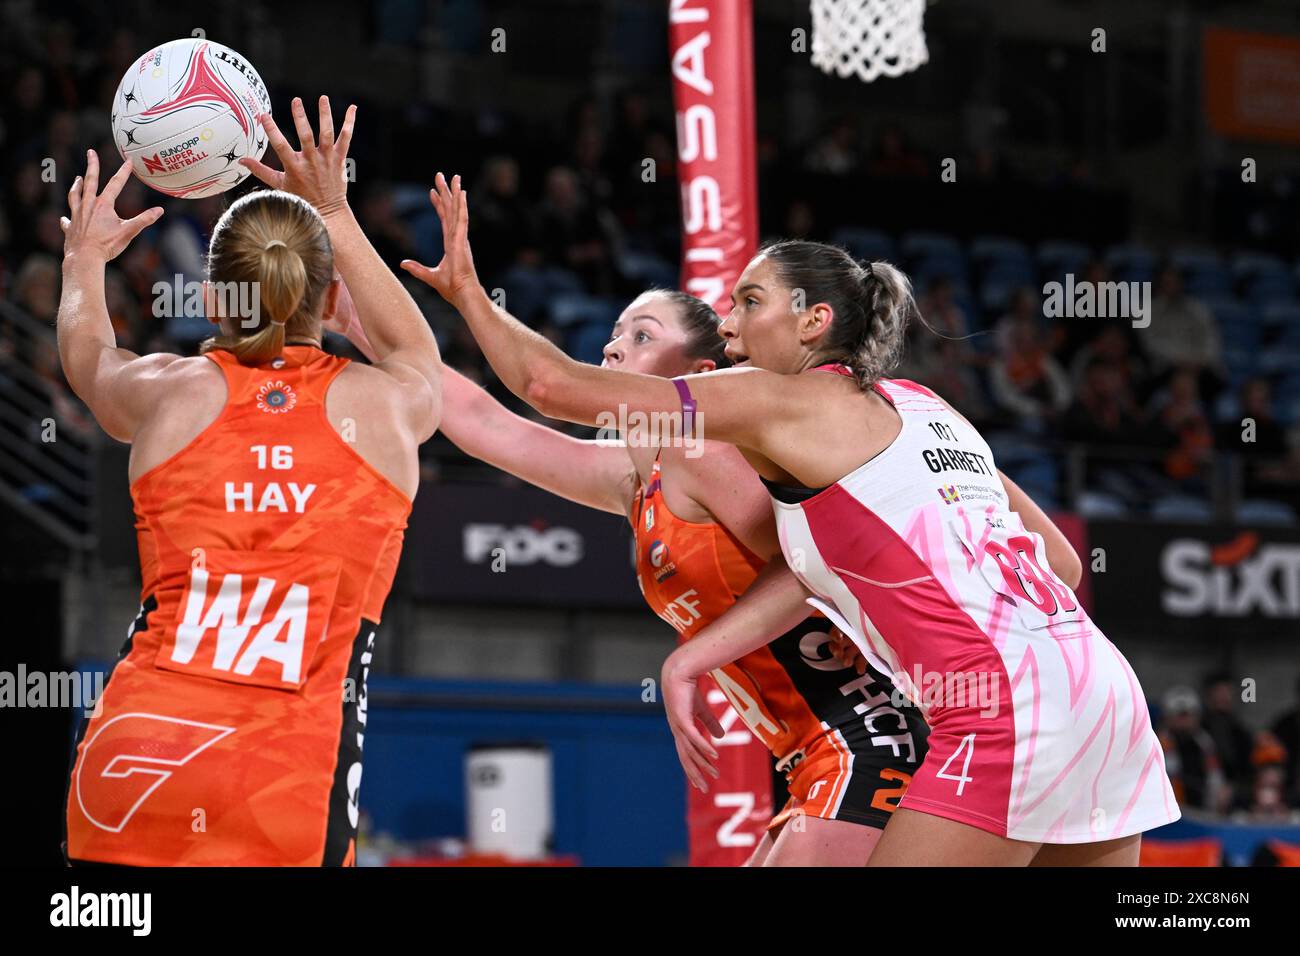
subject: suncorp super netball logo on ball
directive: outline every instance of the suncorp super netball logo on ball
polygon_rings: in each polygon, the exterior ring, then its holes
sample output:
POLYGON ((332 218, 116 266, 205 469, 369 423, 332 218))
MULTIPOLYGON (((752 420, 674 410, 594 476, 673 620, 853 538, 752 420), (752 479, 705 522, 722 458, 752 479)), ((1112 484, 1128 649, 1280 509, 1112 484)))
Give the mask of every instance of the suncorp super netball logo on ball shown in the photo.
POLYGON ((201 162, 208 158, 208 153, 198 146, 204 138, 210 139, 212 135, 211 130, 205 130, 201 133, 180 144, 160 150, 152 156, 142 156, 141 159, 147 171, 163 175, 178 171, 201 162))

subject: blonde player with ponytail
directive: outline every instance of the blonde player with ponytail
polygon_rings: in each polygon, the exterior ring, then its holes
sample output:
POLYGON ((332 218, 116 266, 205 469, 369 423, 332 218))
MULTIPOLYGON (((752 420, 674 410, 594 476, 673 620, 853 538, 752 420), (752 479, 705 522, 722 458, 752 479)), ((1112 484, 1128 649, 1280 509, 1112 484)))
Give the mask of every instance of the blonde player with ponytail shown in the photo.
POLYGON ((298 99, 292 109, 302 149, 294 152, 268 115, 260 119, 285 171, 245 161, 273 190, 249 194, 231 205, 213 230, 209 253, 208 314, 220 329, 195 358, 166 353, 138 356, 116 346, 104 299, 104 266, 159 214, 156 209, 123 223, 112 207, 131 169, 124 164, 99 194, 96 154, 70 194, 58 343, 68 381, 109 434, 132 445, 129 468, 142 568, 141 607, 95 712, 80 728, 66 804, 68 862, 128 865, 353 865, 364 735, 365 682, 418 480, 417 448, 439 424, 441 365, 433 336, 414 302, 374 251, 347 207, 343 166, 356 115, 351 107, 336 141, 328 101, 321 97, 319 145, 298 99), (322 329, 335 322, 343 289, 346 280, 377 362, 370 367, 322 352, 322 329))

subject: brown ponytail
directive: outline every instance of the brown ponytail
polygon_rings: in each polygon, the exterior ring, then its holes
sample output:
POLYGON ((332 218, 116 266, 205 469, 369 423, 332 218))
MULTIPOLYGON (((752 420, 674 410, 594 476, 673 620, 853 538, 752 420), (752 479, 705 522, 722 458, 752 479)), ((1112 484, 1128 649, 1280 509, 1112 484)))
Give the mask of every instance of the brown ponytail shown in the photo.
POLYGON ((848 252, 838 247, 809 241, 785 240, 760 250, 772 261, 784 286, 802 291, 806 308, 822 302, 831 306, 833 319, 822 346, 826 360, 842 363, 852 371, 859 386, 865 390, 893 372, 901 360, 908 322, 919 317, 909 278, 900 270, 883 260, 859 265, 848 252))
POLYGON ((326 289, 333 276, 333 255, 324 223, 314 209, 299 197, 280 191, 263 191, 248 194, 231 205, 214 228, 208 256, 208 280, 218 298, 225 291, 227 305, 220 310, 229 323, 230 334, 223 333, 201 343, 200 352, 221 349, 232 352, 243 365, 259 365, 280 356, 288 337, 316 338, 320 331, 320 311, 326 289))

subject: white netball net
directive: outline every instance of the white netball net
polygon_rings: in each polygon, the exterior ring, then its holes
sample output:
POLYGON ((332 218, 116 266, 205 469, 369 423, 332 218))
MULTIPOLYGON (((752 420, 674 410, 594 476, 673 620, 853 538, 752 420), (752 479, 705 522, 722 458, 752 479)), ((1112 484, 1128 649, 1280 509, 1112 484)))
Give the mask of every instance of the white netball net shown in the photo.
POLYGON ((812 20, 812 63, 827 73, 846 78, 855 75, 865 82, 870 82, 881 76, 897 77, 929 61, 923 27, 925 0, 811 0, 812 20))

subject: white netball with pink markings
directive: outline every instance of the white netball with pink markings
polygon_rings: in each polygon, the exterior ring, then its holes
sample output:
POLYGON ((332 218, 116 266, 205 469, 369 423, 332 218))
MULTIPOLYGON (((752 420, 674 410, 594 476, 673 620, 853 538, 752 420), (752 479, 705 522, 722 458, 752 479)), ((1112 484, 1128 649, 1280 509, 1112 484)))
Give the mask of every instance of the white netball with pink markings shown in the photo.
POLYGON ((241 182, 249 173, 237 160, 246 156, 261 158, 267 146, 266 137, 255 117, 270 110, 270 96, 259 74, 247 59, 229 48, 205 38, 183 38, 156 47, 132 63, 118 87, 111 110, 112 131, 119 151, 140 179, 158 191, 175 197, 196 198, 222 193, 241 182))

